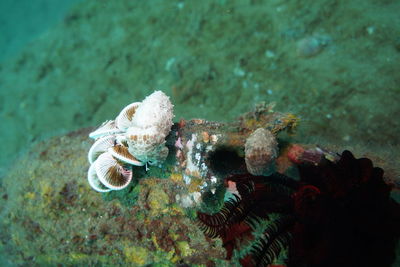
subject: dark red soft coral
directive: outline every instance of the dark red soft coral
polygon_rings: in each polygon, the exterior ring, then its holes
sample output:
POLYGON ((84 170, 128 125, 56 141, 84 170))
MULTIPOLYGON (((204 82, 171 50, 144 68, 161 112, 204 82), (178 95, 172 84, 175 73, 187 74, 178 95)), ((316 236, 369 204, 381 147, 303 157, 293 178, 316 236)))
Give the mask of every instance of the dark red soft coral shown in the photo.
POLYGON ((344 151, 337 162, 324 160, 318 165, 299 165, 300 180, 303 185, 294 195, 295 203, 295 212, 298 218, 297 222, 293 230, 293 238, 291 244, 290 261, 292 266, 389 266, 393 261, 396 242, 399 238, 400 212, 399 205, 389 197, 390 187, 384 183, 382 169, 375 167, 369 159, 365 158, 356 159, 350 151, 344 151))
POLYGON ((301 181, 306 184, 311 184, 315 186, 325 193, 335 198, 339 198, 348 194, 362 186, 370 190, 368 194, 378 193, 381 196, 387 198, 391 189, 384 183, 383 176, 383 170, 377 167, 373 167, 372 161, 366 158, 355 159, 351 152, 346 150, 342 154, 338 162, 332 162, 328 160, 324 160, 316 166, 309 164, 299 165, 299 169, 301 181))
POLYGON ((332 161, 325 159, 322 155, 319 161, 306 161, 298 165, 300 181, 276 173, 269 176, 253 176, 247 173, 234 175, 226 178, 228 183, 235 183, 235 189, 240 197, 236 196, 225 203, 224 207, 218 214, 210 215, 199 212, 198 217, 200 225, 207 235, 214 237, 221 237, 227 250, 227 259, 231 258, 234 249, 240 250, 243 243, 252 240, 253 222, 269 218, 271 213, 277 213, 282 217, 272 222, 271 227, 265 230, 263 241, 253 244, 251 252, 241 259, 242 266, 265 266, 273 262, 273 258, 280 253, 280 247, 289 246, 289 257, 286 264, 290 267, 371 266, 389 267, 394 260, 396 243, 400 235, 400 207, 389 197, 390 187, 384 183, 382 169, 373 166, 372 162, 367 158, 356 159, 349 150, 344 152, 332 161))

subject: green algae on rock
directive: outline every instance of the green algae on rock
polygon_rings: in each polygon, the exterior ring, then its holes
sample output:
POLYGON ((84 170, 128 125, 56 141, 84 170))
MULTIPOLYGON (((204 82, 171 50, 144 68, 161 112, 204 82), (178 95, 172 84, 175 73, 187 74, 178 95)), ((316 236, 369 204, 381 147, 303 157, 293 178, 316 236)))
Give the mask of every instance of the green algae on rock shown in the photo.
POLYGON ((0 189, 1 220, 0 225, 1 249, 14 264, 51 265, 63 264, 79 266, 98 265, 128 265, 134 262, 139 266, 158 263, 169 263, 171 267, 178 262, 189 262, 193 264, 206 264, 214 259, 223 263, 225 255, 218 240, 209 243, 193 221, 187 217, 182 209, 170 203, 174 196, 175 187, 171 179, 160 179, 151 176, 138 181, 137 192, 133 186, 123 190, 124 196, 132 195, 137 201, 135 206, 128 202, 121 202, 119 196, 105 197, 93 191, 87 183, 86 174, 88 167, 86 153, 90 145, 87 136, 90 130, 86 129, 66 136, 54 138, 38 144, 28 153, 19 159, 18 163, 3 179, 0 189), (152 196, 159 195, 160 191, 154 185, 162 186, 164 193, 161 198, 152 196), (140 253, 140 257, 135 257, 136 253, 140 253), (140 250, 132 251, 140 246, 140 250))
MULTIPOLYGON (((166 144, 171 151, 162 168, 152 167, 148 172, 143 166, 133 169, 136 179, 123 190, 101 194, 91 191, 86 179, 87 159, 85 155, 91 145, 86 137, 91 129, 86 129, 39 143, 15 165, 5 178, 1 188, 5 195, 14 196, 0 200, 3 207, 1 229, 5 234, 1 239, 13 262, 19 263, 30 262, 37 264, 70 264, 77 265, 98 264, 113 265, 170 263, 211 264, 218 261, 218 266, 226 266, 225 255, 219 239, 207 239, 196 223, 193 208, 198 206, 204 195, 206 204, 219 208, 225 192, 222 182, 223 176, 217 172, 209 177, 190 172, 182 157, 196 157, 189 151, 182 151, 182 143, 186 148, 188 141, 199 150, 199 145, 192 140, 193 135, 201 136, 198 142, 207 143, 216 148, 230 146, 243 157, 245 139, 258 127, 268 127, 274 134, 285 129, 291 130, 297 125, 297 120, 293 115, 273 112, 271 106, 261 105, 254 111, 247 113, 230 125, 202 120, 181 121, 173 126, 171 134, 167 136, 166 144), (203 187, 208 181, 212 187, 203 187)), ((208 162, 227 164, 222 158, 205 156, 208 162)))

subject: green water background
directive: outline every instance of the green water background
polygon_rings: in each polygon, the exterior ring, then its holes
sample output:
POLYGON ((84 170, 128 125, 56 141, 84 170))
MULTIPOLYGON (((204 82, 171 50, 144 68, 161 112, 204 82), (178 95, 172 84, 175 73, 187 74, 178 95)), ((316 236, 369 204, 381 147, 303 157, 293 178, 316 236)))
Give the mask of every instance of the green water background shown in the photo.
POLYGON ((84 127, 95 126, 108 119, 113 119, 124 106, 131 102, 140 101, 154 90, 162 90, 170 96, 175 106, 176 119, 197 117, 212 120, 228 121, 249 110, 259 101, 276 102, 276 110, 295 113, 302 119, 297 138, 302 141, 343 146, 357 146, 369 151, 396 151, 399 141, 399 132, 400 30, 400 1, 344 1, 328 0, 316 1, 248 0, 170 1, 160 0, 138 1, 92 1, 88 0, 70 7, 65 1, 52 2, 40 1, 21 7, 10 5, 11 10, 2 9, 3 39, 0 44, 5 52, 0 65, 0 108, 2 151, 0 162, 3 174, 34 142, 84 127))

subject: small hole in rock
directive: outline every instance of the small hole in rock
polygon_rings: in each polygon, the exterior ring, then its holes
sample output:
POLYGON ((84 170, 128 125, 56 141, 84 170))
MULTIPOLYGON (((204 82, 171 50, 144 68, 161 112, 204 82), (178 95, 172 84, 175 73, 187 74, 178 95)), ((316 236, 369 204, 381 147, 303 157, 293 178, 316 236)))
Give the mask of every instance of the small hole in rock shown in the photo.
POLYGON ((228 147, 223 146, 217 148, 213 151, 209 152, 208 159, 208 166, 213 173, 221 177, 225 177, 231 174, 247 172, 244 158, 239 156, 236 151, 228 147))

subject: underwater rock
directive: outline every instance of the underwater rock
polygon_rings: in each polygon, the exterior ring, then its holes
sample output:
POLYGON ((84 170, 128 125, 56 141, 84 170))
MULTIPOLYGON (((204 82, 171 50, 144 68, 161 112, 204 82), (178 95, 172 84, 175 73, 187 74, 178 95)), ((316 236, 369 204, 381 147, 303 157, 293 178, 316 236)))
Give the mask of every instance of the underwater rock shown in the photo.
POLYGON ((278 154, 278 146, 275 136, 269 131, 263 128, 257 128, 247 139, 245 145, 245 159, 247 170, 253 175, 258 175, 267 174, 273 170, 273 165, 276 158, 278 154))
POLYGON ((7 266, 56 266, 60 265, 77 266, 130 266, 142 263, 154 266, 162 265, 175 266, 178 261, 184 264, 205 266, 211 262, 216 262, 217 266, 231 266, 224 260, 225 256, 219 240, 207 240, 201 231, 179 206, 169 201, 167 195, 171 199, 182 190, 170 177, 169 167, 164 169, 152 168, 146 173, 143 167, 134 170, 135 183, 130 183, 125 189, 102 194, 93 191, 85 178, 88 166, 86 154, 92 144, 87 137, 91 129, 84 129, 64 136, 49 139, 34 146, 24 155, 19 160, 1 180, 0 185, 0 251, 6 252, 7 266), (181 250, 183 241, 185 250, 181 250), (137 259, 138 252, 141 256, 137 259))
MULTIPOLYGON (((256 106, 254 110, 241 116, 235 121, 231 123, 223 123, 207 121, 202 119, 182 120, 173 127, 173 132, 172 136, 175 150, 176 164, 176 171, 182 174, 184 182, 193 189, 191 194, 178 196, 177 199, 186 206, 197 206, 202 203, 202 198, 200 198, 192 192, 199 192, 202 197, 204 193, 209 192, 213 195, 226 176, 232 173, 248 173, 245 157, 245 147, 246 141, 255 130, 262 128, 274 135, 286 130, 290 133, 294 130, 298 122, 298 118, 292 114, 288 113, 282 113, 273 111, 274 104, 262 103, 256 106)), ((272 166, 277 154, 277 147, 275 152, 271 154, 269 165, 272 166)), ((270 146, 278 145, 270 140, 270 146)))
POLYGON ((151 187, 147 197, 147 203, 149 207, 150 211, 150 216, 155 217, 163 213, 166 213, 167 207, 169 203, 169 198, 167 194, 165 193, 165 189, 160 186, 156 185, 151 187))
MULTIPOLYGON (((230 192, 238 195, 238 201, 247 199, 239 180, 228 176, 236 173, 245 183, 249 182, 245 157, 246 143, 264 129, 274 136, 285 130, 291 133, 299 121, 293 114, 274 112, 269 105, 262 104, 231 123, 222 123, 196 119, 175 123, 165 139, 166 150, 172 151, 161 168, 134 168, 132 180, 123 190, 114 191, 105 186, 106 180, 100 181, 96 169, 96 162, 104 158, 115 167, 116 162, 122 166, 129 160, 118 154, 111 154, 110 148, 121 154, 120 146, 127 147, 120 134, 97 144, 89 158, 92 163, 89 171, 90 185, 97 189, 110 192, 100 195, 93 192, 84 177, 88 166, 86 154, 91 145, 87 138, 89 130, 83 130, 39 143, 20 159, 0 183, 0 246, 15 265, 23 265, 28 262, 40 266, 56 266, 60 264, 75 266, 104 265, 115 266, 129 266, 133 262, 156 266, 159 262, 173 266, 178 262, 190 265, 219 266, 232 266, 232 262, 226 262, 220 239, 206 239, 200 228, 193 220, 193 207, 200 209, 207 204, 211 210, 217 210, 217 205, 223 201, 225 195, 224 182, 228 183, 230 192), (140 258, 135 252, 140 248, 140 258)), ((301 145, 302 149, 293 154, 293 159, 314 166, 322 156, 336 164, 336 158, 328 151, 309 146, 301 145)), ((281 207, 280 202, 273 198, 263 202, 271 207, 281 207)), ((287 183, 280 174, 274 174, 277 178, 267 182, 287 183)), ((284 148, 279 151, 279 157, 285 156, 284 148)), ((235 229, 250 231, 251 227, 235 229)), ((260 176, 253 179, 264 179, 269 177, 260 176)), ((103 134, 98 140, 111 135, 103 134)), ((289 143, 287 151, 294 146, 289 143)), ((255 197, 265 197, 264 193, 255 197)))

